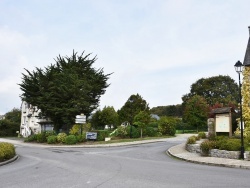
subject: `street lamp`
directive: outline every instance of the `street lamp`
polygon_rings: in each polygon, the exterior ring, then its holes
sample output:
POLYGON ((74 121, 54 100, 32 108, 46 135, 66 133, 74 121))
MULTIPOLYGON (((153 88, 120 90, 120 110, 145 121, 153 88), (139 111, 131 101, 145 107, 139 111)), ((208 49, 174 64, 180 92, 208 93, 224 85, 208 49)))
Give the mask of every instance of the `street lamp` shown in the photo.
POLYGON ((240 61, 237 61, 235 65, 234 64, 235 69, 239 76, 239 89, 240 105, 240 121, 241 137, 241 149, 240 158, 243 159, 244 159, 244 147, 243 132, 243 122, 242 118, 243 120, 242 115, 242 102, 241 87, 240 74, 242 73, 243 65, 240 61))

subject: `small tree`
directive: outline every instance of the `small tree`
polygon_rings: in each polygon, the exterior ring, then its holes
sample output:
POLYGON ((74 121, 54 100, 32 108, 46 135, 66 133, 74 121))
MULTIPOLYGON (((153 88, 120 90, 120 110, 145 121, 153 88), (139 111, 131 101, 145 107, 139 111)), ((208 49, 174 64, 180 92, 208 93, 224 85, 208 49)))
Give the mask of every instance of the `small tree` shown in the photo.
POLYGON ((207 125, 207 121, 209 109, 208 105, 205 99, 202 97, 198 95, 195 95, 192 97, 187 101, 184 113, 183 121, 194 127, 196 127, 198 133, 198 127, 206 126, 207 125))
POLYGON ((134 124, 138 126, 141 130, 141 139, 142 137, 143 129, 147 128, 146 127, 149 123, 151 118, 149 112, 145 111, 140 111, 134 118, 134 124))

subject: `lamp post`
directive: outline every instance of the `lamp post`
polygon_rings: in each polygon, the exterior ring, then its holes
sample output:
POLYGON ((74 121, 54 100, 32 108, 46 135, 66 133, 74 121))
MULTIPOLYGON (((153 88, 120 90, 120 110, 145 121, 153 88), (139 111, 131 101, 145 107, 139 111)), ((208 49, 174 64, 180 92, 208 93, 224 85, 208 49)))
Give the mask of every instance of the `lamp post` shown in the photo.
POLYGON ((241 149, 240 158, 243 159, 244 159, 244 147, 243 132, 243 125, 242 110, 242 102, 241 87, 241 83, 240 74, 242 73, 243 65, 240 61, 237 61, 235 65, 234 64, 235 69, 239 76, 239 89, 240 105, 240 121, 241 137, 241 149))

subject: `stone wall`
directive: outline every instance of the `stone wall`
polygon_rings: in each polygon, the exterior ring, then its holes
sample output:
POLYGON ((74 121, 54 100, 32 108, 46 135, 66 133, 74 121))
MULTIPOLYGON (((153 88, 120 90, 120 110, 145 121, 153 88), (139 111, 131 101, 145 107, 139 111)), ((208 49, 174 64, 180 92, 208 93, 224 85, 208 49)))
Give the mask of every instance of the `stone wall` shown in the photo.
POLYGON ((240 151, 231 151, 223 150, 215 149, 211 149, 209 153, 209 156, 214 157, 222 158, 235 159, 239 159, 240 157, 240 151))
POLYGON ((200 153, 201 152, 200 149, 200 144, 187 144, 186 146, 186 150, 190 152, 191 153, 200 153))

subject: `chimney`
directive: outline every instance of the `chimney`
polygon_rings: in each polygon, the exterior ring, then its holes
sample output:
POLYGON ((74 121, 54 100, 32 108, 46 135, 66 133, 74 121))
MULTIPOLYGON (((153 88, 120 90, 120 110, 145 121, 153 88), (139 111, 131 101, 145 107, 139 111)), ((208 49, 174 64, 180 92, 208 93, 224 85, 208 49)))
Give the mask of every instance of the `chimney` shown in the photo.
POLYGON ((245 55, 243 65, 246 66, 250 66, 250 26, 248 27, 249 31, 249 36, 248 43, 245 55))

